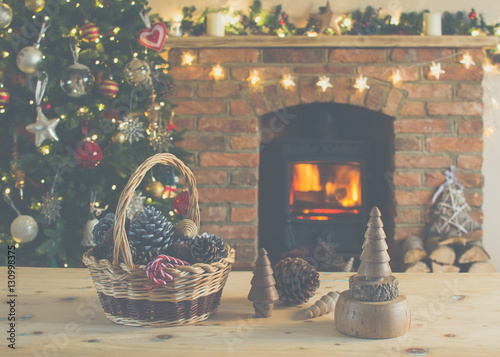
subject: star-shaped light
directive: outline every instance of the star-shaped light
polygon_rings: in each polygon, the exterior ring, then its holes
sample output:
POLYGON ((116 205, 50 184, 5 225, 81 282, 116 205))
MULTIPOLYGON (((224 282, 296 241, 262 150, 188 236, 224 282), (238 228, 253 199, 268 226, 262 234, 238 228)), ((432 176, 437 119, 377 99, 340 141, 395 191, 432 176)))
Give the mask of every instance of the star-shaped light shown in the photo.
POLYGON ((496 127, 495 126, 491 126, 489 127, 484 129, 483 132, 483 136, 488 137, 489 137, 495 133, 496 129, 496 127))
POLYGON ((249 76, 247 80, 249 81, 252 86, 254 86, 258 84, 261 80, 261 79, 257 70, 252 70, 254 71, 251 71, 249 76))
POLYGON ((361 93, 362 93, 366 90, 371 88, 370 87, 367 83, 367 77, 360 75, 356 80, 354 87, 355 88, 361 93))
POLYGON ((469 52, 468 52, 464 54, 462 60, 459 61, 459 63, 464 64, 465 68, 468 69, 469 69, 471 65, 473 66, 477 65, 476 64, 473 60, 469 52))
POLYGON ((224 71, 221 65, 220 64, 216 64, 218 65, 214 66, 209 74, 210 78, 214 79, 215 80, 219 80, 224 79, 225 76, 224 71))
POLYGON ((55 129, 59 123, 60 119, 47 119, 47 118, 42 111, 41 107, 36 107, 37 115, 36 122, 25 127, 28 131, 35 135, 35 144, 38 148, 47 138, 53 141, 57 141, 59 140, 55 131, 55 129))
POLYGON ((183 52, 181 62, 182 60, 181 65, 189 66, 193 65, 193 63, 196 57, 194 55, 189 52, 183 52))
POLYGON ((402 79, 401 73, 399 69, 397 69, 393 74, 391 78, 392 80, 393 86, 397 87, 401 85, 402 79))
POLYGON ((437 79, 439 79, 441 75, 445 73, 445 71, 441 69, 441 65, 442 64, 433 62, 431 66, 430 67, 430 73, 437 79))
POLYGON ((294 79, 290 74, 283 74, 283 76, 281 80, 280 79, 280 83, 285 90, 288 90, 296 86, 294 79))
POLYGON ((326 29, 331 28, 337 35, 341 35, 340 25, 339 22, 344 18, 344 14, 334 14, 331 9, 329 2, 328 0, 325 7, 325 11, 321 14, 310 14, 310 17, 320 22, 321 26, 319 32, 321 35, 326 29))
POLYGON ((333 86, 330 82, 330 78, 326 76, 321 76, 316 84, 316 86, 320 87, 324 93, 328 88, 333 88, 333 86))

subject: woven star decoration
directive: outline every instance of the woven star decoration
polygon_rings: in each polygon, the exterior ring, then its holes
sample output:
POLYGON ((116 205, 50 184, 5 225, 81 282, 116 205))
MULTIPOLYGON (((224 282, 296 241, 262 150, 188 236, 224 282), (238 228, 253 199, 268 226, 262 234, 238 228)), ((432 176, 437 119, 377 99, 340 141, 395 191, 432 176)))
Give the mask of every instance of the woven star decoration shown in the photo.
POLYGON ((321 26, 319 32, 321 34, 330 27, 337 35, 341 35, 340 25, 339 23, 345 15, 333 13, 328 0, 327 2, 324 13, 320 14, 310 14, 310 17, 320 22, 321 26))
POLYGON ((58 141, 59 139, 56 134, 55 130, 60 120, 59 118, 55 119, 48 119, 42 111, 41 107, 36 107, 37 115, 36 122, 32 124, 26 126, 26 130, 30 132, 35 135, 35 144, 38 148, 47 138, 53 141, 58 141))

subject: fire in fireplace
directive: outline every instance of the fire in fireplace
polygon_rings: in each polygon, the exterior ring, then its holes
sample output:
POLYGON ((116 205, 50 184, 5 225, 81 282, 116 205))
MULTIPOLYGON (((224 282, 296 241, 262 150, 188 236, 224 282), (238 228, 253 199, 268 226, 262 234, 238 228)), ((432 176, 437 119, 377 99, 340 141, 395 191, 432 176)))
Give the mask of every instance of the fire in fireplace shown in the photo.
MULTIPOLYGON (((288 251, 298 249, 313 252, 318 245, 327 244, 334 247, 337 255, 346 257, 357 256, 361 253, 369 210, 375 205, 381 208, 387 223, 385 227, 389 237, 394 224, 388 217, 393 217, 393 193, 388 178, 393 171, 394 141, 393 118, 354 106, 329 103, 316 103, 287 109, 283 115, 294 118, 272 141, 265 144, 260 156, 259 179, 259 245, 267 250, 271 259, 275 261, 288 251)), ((277 127, 272 114, 261 118, 261 129, 268 132, 277 127)))
POLYGON ((360 163, 353 162, 347 163, 327 162, 295 162, 290 165, 291 173, 290 198, 289 201, 291 218, 302 220, 315 220, 320 221, 333 220, 340 215, 345 214, 349 214, 360 215, 362 206, 361 167, 360 163))

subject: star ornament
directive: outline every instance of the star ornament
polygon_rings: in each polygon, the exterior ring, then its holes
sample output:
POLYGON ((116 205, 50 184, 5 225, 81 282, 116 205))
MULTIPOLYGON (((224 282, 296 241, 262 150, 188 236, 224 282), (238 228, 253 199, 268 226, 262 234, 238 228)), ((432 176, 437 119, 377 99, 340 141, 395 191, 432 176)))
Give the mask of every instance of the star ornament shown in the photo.
POLYGON ((367 83, 367 77, 360 75, 356 80, 354 87, 356 89, 361 93, 362 93, 366 90, 371 88, 370 87, 367 83))
POLYGON ((431 75, 435 77, 437 79, 439 79, 441 75, 445 73, 445 71, 441 69, 441 65, 442 64, 433 62, 431 66, 430 67, 430 71, 431 75))
POLYGON ((340 21, 343 19, 344 15, 338 14, 333 13, 330 6, 329 2, 328 0, 325 7, 325 11, 321 14, 310 14, 310 17, 320 22, 321 26, 319 32, 321 34, 330 27, 337 35, 341 35, 340 25, 340 21))
POLYGON ((469 69, 471 65, 473 66, 477 65, 476 64, 473 60, 469 52, 468 52, 464 54, 462 59, 459 62, 459 63, 464 64, 465 68, 468 69, 469 69))
POLYGON ((59 140, 55 131, 55 129, 59 123, 60 119, 47 119, 47 118, 42 111, 41 107, 36 107, 37 115, 36 122, 27 126, 26 125, 26 130, 35 135, 35 144, 38 148, 45 140, 49 139, 53 141, 57 141, 59 140))
POLYGON ((333 88, 333 86, 330 82, 330 78, 326 76, 321 76, 316 84, 316 86, 320 87, 324 93, 328 88, 333 88))

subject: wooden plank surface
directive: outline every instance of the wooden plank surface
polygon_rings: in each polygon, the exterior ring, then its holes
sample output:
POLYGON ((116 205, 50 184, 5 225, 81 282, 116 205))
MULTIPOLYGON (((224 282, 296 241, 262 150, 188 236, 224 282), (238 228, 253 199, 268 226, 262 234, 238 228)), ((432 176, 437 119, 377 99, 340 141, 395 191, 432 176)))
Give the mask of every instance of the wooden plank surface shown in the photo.
POLYGON ((324 356, 328 355, 381 356, 445 355, 450 356, 500 356, 500 274, 453 274, 441 275, 419 274, 395 274, 400 279, 400 291, 407 296, 412 312, 411 330, 408 335, 388 340, 364 340, 345 336, 337 332, 332 314, 308 320, 304 317, 305 310, 327 291, 347 289, 349 273, 321 273, 321 288, 310 302, 299 307, 276 306, 270 319, 254 319, 252 303, 245 299, 250 288, 251 272, 231 272, 218 313, 210 319, 196 325, 165 328, 144 328, 116 325, 106 319, 100 306, 88 270, 81 269, 17 268, 17 325, 18 333, 15 353, 6 347, 7 310, 6 267, 0 273, 2 301, 0 318, 2 329, 0 348, 0 355, 31 356, 152 356, 158 353, 168 356, 207 356, 244 355, 248 356, 293 355, 324 356))
POLYGON ((366 47, 377 48, 404 47, 408 48, 417 47, 474 48, 493 47, 497 45, 499 39, 494 36, 400 36, 394 35, 364 36, 346 35, 344 36, 318 36, 314 37, 300 36, 292 36, 281 38, 277 36, 236 36, 214 37, 204 36, 182 37, 167 37, 164 47, 167 48, 242 48, 255 47, 259 48, 276 47, 366 47))

